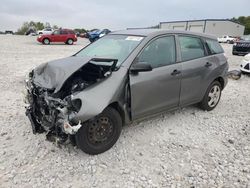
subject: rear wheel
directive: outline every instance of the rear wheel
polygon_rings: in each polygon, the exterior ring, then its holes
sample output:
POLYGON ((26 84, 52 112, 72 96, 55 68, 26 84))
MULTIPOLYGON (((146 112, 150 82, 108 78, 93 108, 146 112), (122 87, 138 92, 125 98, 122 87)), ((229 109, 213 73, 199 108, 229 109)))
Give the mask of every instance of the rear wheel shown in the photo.
POLYGON ((50 44, 50 40, 48 38, 44 38, 46 39, 43 39, 43 44, 48 45, 50 44))
POLYGON ((73 40, 72 39, 68 39, 67 42, 67 44, 72 45, 73 44, 73 40))
POLYGON ((93 155, 102 153, 108 150, 109 149, 115 144, 119 137, 121 132, 122 126, 122 120, 120 114, 114 109, 110 107, 107 107, 101 114, 97 116, 93 119, 88 121, 82 125, 81 129, 77 132, 76 137, 76 143, 79 148, 83 151, 89 154, 93 155))
POLYGON ((215 81, 208 87, 208 88, 204 97, 200 104, 200 107, 204 110, 210 111, 214 109, 217 105, 219 102, 221 95, 222 87, 220 83, 221 82, 215 81))

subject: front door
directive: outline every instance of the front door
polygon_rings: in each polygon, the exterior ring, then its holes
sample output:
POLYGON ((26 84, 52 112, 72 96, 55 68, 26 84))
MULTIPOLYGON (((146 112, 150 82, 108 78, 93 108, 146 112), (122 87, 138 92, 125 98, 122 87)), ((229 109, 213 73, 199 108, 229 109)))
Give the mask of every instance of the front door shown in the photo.
POLYGON ((147 115, 157 113, 164 110, 172 108, 177 107, 179 103, 180 86, 181 78, 181 64, 176 63, 176 53, 175 36, 165 36, 153 40, 146 46, 137 58, 137 62, 147 62, 152 66, 153 70, 148 72, 140 72, 136 74, 130 73, 130 79, 131 101, 131 111, 133 120, 143 117, 147 115))
POLYGON ((51 42, 60 42, 60 30, 55 30, 51 36, 51 42))

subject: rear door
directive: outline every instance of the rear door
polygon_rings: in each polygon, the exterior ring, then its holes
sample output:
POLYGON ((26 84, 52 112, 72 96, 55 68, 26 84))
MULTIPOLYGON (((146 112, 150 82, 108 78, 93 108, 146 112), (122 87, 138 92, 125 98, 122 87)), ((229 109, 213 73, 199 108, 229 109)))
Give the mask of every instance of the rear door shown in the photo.
POLYGON ((181 90, 180 99, 180 105, 183 106, 194 103, 194 102, 198 102, 202 99, 204 91, 204 86, 208 81, 207 79, 213 67, 214 67, 212 63, 212 58, 207 56, 207 52, 204 44, 202 38, 194 36, 188 35, 179 35, 178 39, 179 43, 179 47, 181 56, 182 72, 181 90))
POLYGON ((61 30, 60 35, 60 42, 66 42, 68 38, 68 31, 66 30, 61 30))
POLYGON ((149 72, 139 72, 138 74, 134 74, 130 73, 131 106, 132 120, 136 119, 168 109, 173 108, 178 106, 179 102, 180 87, 181 73, 181 64, 176 63, 176 45, 174 36, 162 36, 151 41, 143 50, 137 58, 137 62, 147 62, 152 66, 153 70, 149 72))

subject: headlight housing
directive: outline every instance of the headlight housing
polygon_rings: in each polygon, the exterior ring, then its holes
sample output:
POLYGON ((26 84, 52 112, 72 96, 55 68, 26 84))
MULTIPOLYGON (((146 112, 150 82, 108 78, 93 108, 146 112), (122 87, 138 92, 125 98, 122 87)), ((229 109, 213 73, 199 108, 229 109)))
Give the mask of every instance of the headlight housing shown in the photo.
POLYGON ((249 60, 250 62, 250 54, 246 55, 245 55, 243 59, 243 60, 248 62, 249 60))
POLYGON ((71 106, 73 111, 78 112, 80 111, 82 105, 82 101, 79 99, 73 99, 75 100, 71 100, 71 106))

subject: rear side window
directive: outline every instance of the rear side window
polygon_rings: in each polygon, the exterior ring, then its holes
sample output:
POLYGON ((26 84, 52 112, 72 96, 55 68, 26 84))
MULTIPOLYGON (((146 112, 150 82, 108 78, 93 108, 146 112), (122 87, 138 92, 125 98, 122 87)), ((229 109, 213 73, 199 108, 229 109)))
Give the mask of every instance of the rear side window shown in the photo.
POLYGON ((68 34, 69 33, 65 30, 61 30, 61 34, 64 35, 64 34, 68 34))
POLYGON ((186 61, 194 59, 203 57, 205 56, 205 52, 203 44, 201 40, 201 39, 195 37, 185 36, 179 36, 179 38, 181 50, 182 61, 186 61))
POLYGON ((214 40, 206 39, 206 43, 208 47, 211 54, 215 54, 224 53, 224 51, 220 44, 216 41, 214 40))
POLYGON ((174 36, 165 36, 167 37, 162 37, 155 40, 148 45, 142 52, 139 56, 138 59, 140 62, 145 62, 149 63, 152 67, 153 68, 155 68, 171 64, 175 63, 176 59, 175 45, 175 41, 174 36))
POLYGON ((71 34, 75 34, 74 31, 69 30, 68 33, 71 34))

